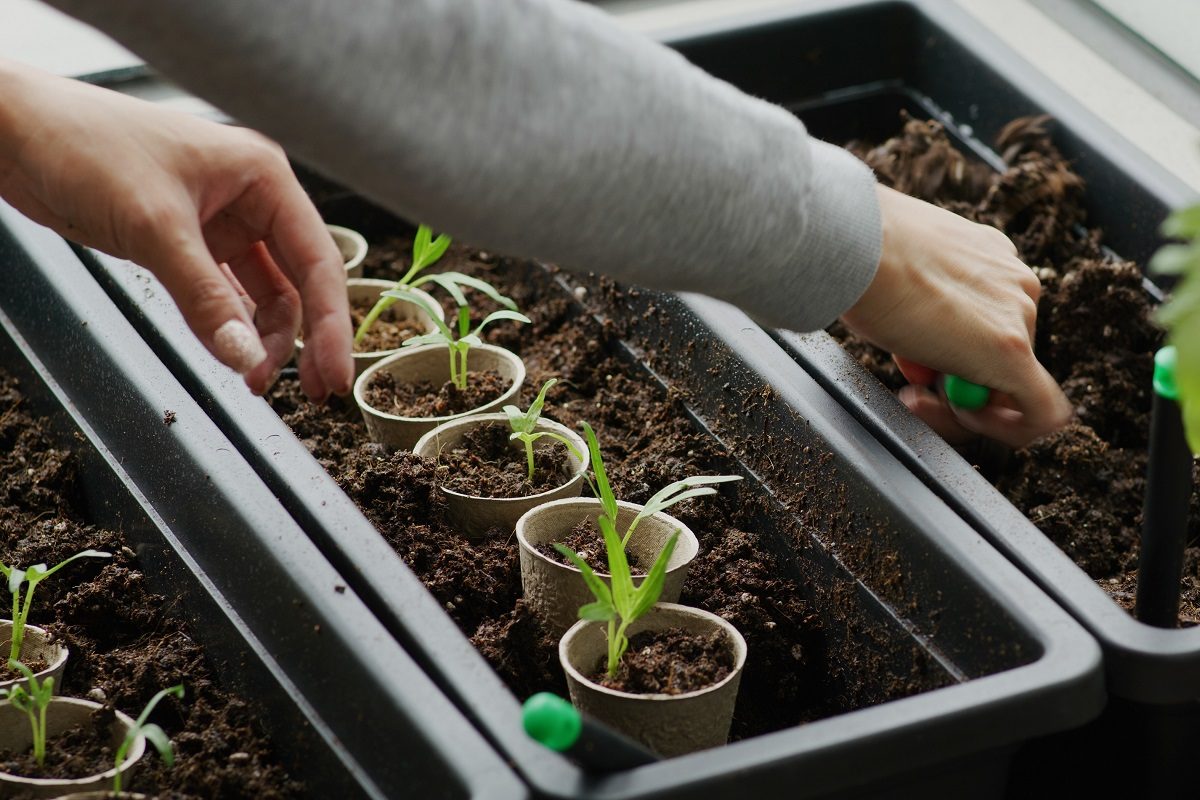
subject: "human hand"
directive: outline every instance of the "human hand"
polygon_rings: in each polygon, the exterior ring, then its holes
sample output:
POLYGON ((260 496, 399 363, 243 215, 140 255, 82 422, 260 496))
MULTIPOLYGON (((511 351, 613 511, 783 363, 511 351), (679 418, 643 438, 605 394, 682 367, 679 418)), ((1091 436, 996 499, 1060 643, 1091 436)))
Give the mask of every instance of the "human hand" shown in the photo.
POLYGON ((1014 245, 1003 233, 879 185, 878 194, 883 221, 883 253, 877 275, 860 300, 843 315, 843 321, 858 334, 893 353, 898 365, 912 384, 901 389, 900 400, 946 439, 957 444, 978 433, 1017 448, 1067 423, 1073 414, 1069 401, 1032 352, 1040 284, 1031 270, 1018 259, 1014 245), (930 388, 935 371, 959 376, 992 389, 990 404, 977 412, 954 408, 930 388))
POLYGON ((301 387, 313 400, 349 391, 352 379, 350 332, 342 259, 278 146, 252 131, 206 121, 99 88, 51 76, 0 59, 0 196, 26 215, 71 240, 138 263, 155 274, 174 299, 189 326, 216 358, 241 373, 251 390, 261 395, 290 356, 302 320, 305 343, 300 362, 301 387))

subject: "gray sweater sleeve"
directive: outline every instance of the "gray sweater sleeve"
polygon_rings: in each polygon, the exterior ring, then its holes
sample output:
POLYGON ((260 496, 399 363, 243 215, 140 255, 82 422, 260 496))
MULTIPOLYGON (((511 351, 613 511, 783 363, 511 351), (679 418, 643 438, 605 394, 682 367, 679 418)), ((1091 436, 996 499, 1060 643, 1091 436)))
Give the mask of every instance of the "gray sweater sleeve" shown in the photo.
POLYGON ((599 10, 568 0, 51 0, 52 4, 109 33, 184 87, 277 140, 294 155, 408 218, 497 251, 530 256, 652 287, 705 293, 735 303, 765 323, 804 331, 822 327, 855 302, 873 277, 882 246, 879 214, 871 171, 840 149, 812 139, 790 114, 707 75, 667 48, 625 31, 599 10))

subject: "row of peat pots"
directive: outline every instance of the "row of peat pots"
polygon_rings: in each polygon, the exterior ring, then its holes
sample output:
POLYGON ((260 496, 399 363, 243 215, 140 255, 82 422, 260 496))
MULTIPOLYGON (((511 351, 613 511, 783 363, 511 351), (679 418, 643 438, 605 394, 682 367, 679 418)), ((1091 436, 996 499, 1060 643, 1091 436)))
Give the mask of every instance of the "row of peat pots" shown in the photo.
POLYGON ((390 635, 138 334, 63 240, 0 206, 0 441, 0 557, 18 625, 0 623, 4 660, 15 654, 33 680, 5 667, 0 676, 0 797, 112 796, 118 785, 125 796, 199 798, 395 797, 411 791, 428 797, 525 797, 527 789, 390 635))
MULTIPOLYGON (((1191 631, 1154 631, 1135 623, 1012 506, 875 388, 824 336, 776 339, 727 306, 581 280, 453 243, 426 274, 456 276, 423 283, 431 298, 414 304, 408 331, 428 342, 364 364, 352 399, 316 408, 302 400, 295 376, 285 375, 263 403, 203 353, 160 291, 127 264, 84 253, 88 268, 228 441, 227 461, 262 478, 221 480, 211 491, 232 507, 249 501, 282 511, 309 537, 345 589, 300 601, 363 603, 371 633, 343 655, 354 666, 396 659, 396 671, 364 669, 399 709, 381 703, 353 719, 394 731, 401 712, 420 722, 396 741, 415 741, 421 754, 479 793, 513 776, 495 767, 498 754, 537 795, 560 797, 792 796, 799 797, 1034 796, 1131 775, 1171 789, 1169 748, 1196 735, 1191 631), (562 756, 527 736, 522 702, 544 691, 570 697, 590 715, 579 740, 567 735, 562 756), (488 448, 510 457, 520 502, 498 502, 499 518, 468 502, 471 495, 514 494, 493 488, 480 457, 488 448), (710 739, 693 739, 667 706, 701 705, 721 689, 734 689, 732 717, 698 725, 710 739), (614 607, 652 595, 638 587, 661 588, 660 601, 626 632, 633 644, 617 659, 620 634, 602 622, 614 607), (455 340, 459 316, 450 285, 471 297, 464 333, 483 339, 460 364, 437 336, 455 340), (550 379, 541 419, 560 422, 527 450, 515 431, 550 379), (636 509, 576 498, 589 483, 602 496, 601 463, 615 499, 651 508, 622 550, 636 509), (675 488, 690 495, 663 514, 656 492, 695 476, 738 476, 741 480, 675 488), (451 383, 435 412, 412 410, 414 380, 451 383), (1083 621, 1104 644, 1111 697, 1106 707, 1099 646, 1034 580, 1083 621), (564 542, 613 583, 586 579, 553 544, 564 542), (671 647, 684 649, 689 670, 655 671, 671 647), (715 633, 698 632, 689 608, 725 620, 715 633), (492 750, 461 752, 474 727, 492 750), (437 685, 406 672, 408 653, 437 685), (595 442, 578 440, 586 421, 595 429, 595 442), (491 376, 471 377, 492 356, 491 376), (586 700, 585 688, 617 705, 586 700)), ((753 93, 794 106, 820 136, 881 142, 901 129, 900 110, 944 120, 949 107, 988 137, 1013 118, 1046 109, 1061 118, 1053 139, 1093 187, 1122 198, 1110 208, 1086 206, 1118 251, 1140 256, 1161 214, 1156 173, 1136 173, 1147 189, 1111 165, 1114 144, 949 4, 894 3, 812 11, 722 30, 693 31, 675 42, 690 59, 753 93)), ((362 233, 370 244, 359 266, 378 291, 410 276, 412 259, 441 245, 351 195, 326 186, 313 193, 328 221, 362 233)), ((969 156, 947 173, 986 183, 999 158, 968 135, 943 145, 936 129, 911 129, 909 145, 969 156)), ((338 732, 347 759, 369 763, 398 748, 338 732)), ((1036 126, 1025 125, 1009 157, 1032 163, 1048 146, 1036 126)), ((885 171, 912 161, 897 143, 861 152, 885 171)), ((294 644, 273 663, 278 669, 319 670, 294 644)), ((1089 239, 1066 227, 1045 255, 1055 271, 1060 249, 1089 239)), ((245 546, 227 535, 223 558, 245 564, 245 546)), ((229 602, 244 616, 258 600, 248 588, 229 602)), ((277 552, 267 527, 249 541, 277 552)), ((1045 271, 1054 287, 1072 284, 1045 271)), ((1030 216, 1009 208, 1010 223, 1030 216)))

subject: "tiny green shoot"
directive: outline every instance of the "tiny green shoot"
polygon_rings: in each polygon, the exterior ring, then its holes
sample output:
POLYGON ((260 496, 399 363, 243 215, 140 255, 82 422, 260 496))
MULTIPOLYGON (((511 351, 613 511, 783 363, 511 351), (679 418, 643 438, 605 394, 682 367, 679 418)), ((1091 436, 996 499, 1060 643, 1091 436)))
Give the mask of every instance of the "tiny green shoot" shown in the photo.
POLYGON ((101 558, 110 558, 112 553, 89 549, 76 554, 48 569, 44 563, 31 566, 26 569, 0 564, 0 572, 8 581, 8 588, 12 595, 12 633, 9 657, 9 661, 19 661, 27 622, 35 590, 39 583, 75 560, 86 557, 101 558), (22 585, 27 585, 22 598, 22 585))
POLYGON ((686 499, 717 493, 710 485, 739 480, 741 476, 699 476, 675 482, 656 493, 642 508, 622 534, 617 529, 618 505, 606 473, 596 435, 586 421, 583 425, 595 479, 588 480, 603 509, 596 522, 605 542, 611 586, 600 579, 581 557, 561 543, 555 543, 556 549, 579 569, 596 600, 579 608, 580 619, 607 622, 607 675, 616 677, 621 658, 628 647, 627 628, 657 603, 664 586, 668 562, 676 545, 680 530, 673 532, 639 586, 635 586, 625 549, 639 522, 686 499))
POLYGON ((1186 240, 1184 244, 1168 244, 1159 249, 1148 264, 1153 273, 1178 276, 1179 281, 1173 290, 1171 299, 1159 309, 1157 319, 1168 329, 1168 344, 1175 345, 1177 357, 1175 375, 1188 443, 1193 454, 1200 455, 1200 204, 1171 213, 1160 229, 1165 236, 1186 240))
POLYGON ((433 344, 446 346, 449 351, 450 378, 457 389, 465 390, 467 386, 468 355, 471 347, 482 344, 481 333, 489 325, 500 320, 512 320, 529 324, 531 319, 514 310, 504 309, 489 313, 474 329, 470 329, 470 310, 460 291, 455 298, 459 303, 457 319, 457 332, 449 327, 434 311, 428 302, 419 296, 402 291, 389 290, 385 295, 416 305, 426 311, 436 324, 438 330, 405 340, 402 346, 409 347, 433 344))
POLYGON ((54 677, 50 676, 40 682, 29 667, 17 660, 10 660, 7 666, 23 674, 28 686, 18 684, 5 691, 7 700, 16 708, 27 716, 31 725, 33 754, 39 767, 44 766, 46 752, 47 730, 47 708, 53 696, 54 677))
POLYGON ((535 399, 527 410, 523 411, 514 405, 507 405, 502 408, 507 416, 511 430, 510 441, 519 440, 524 444, 527 462, 527 480, 532 481, 535 473, 534 456, 534 445, 537 440, 548 437, 563 444, 573 456, 586 464, 585 457, 570 439, 554 431, 535 431, 544 405, 548 390, 557 383, 557 379, 551 378, 544 383, 535 399))
POLYGON ((159 691, 152 697, 127 733, 116 752, 114 761, 116 770, 113 780, 112 795, 117 796, 121 791, 122 775, 120 768, 129 750, 139 734, 143 735, 157 751, 168 768, 174 765, 174 753, 170 739, 160 726, 146 721, 160 701, 169 695, 182 699, 184 695, 184 687, 180 684, 159 691))
MULTIPOLYGON (((445 253, 451 242, 450 236, 441 233, 434 239, 431 229, 425 225, 420 225, 414 239, 412 264, 407 272, 394 284, 389 293, 382 293, 380 298, 368 313, 355 332, 354 343, 358 344, 381 315, 399 299, 394 293, 407 291, 428 283, 433 283, 443 287, 453 296, 460 307, 467 304, 460 287, 466 287, 483 293, 502 306, 511 310, 516 310, 516 305, 511 299, 501 294, 492 286, 485 281, 457 272, 421 275, 424 270, 438 261, 445 253)), ((441 316, 437 311, 425 309, 435 319, 441 316)))

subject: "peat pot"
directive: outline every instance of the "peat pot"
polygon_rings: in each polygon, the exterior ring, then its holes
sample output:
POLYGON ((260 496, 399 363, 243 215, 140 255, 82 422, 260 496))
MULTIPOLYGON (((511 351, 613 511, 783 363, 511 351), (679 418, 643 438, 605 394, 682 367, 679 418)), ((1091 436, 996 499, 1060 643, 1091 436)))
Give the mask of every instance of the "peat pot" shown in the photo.
POLYGON ((504 348, 484 344, 471 347, 468 362, 469 371, 495 371, 507 382, 508 388, 493 400, 479 407, 462 413, 437 417, 404 417, 377 410, 365 401, 365 389, 372 377, 379 372, 390 374, 399 384, 426 381, 438 387, 449 380, 449 355, 447 347, 439 345, 418 346, 404 349, 375 363, 364 371, 355 382, 353 393, 371 438, 390 450, 410 450, 424 434, 447 422, 470 415, 491 411, 515 400, 525 379, 525 366, 519 357, 504 348))
MULTIPOLYGON (((110 785, 118 771, 126 777, 132 766, 145 752, 145 739, 140 733, 134 740, 124 760, 120 765, 94 775, 77 779, 36 779, 0 772, 0 797, 20 795, 44 798, 102 789, 110 785)), ((99 703, 71 698, 53 698, 47 709, 47 737, 51 739, 73 728, 89 724, 92 713, 102 707, 99 703)), ((24 750, 31 746, 31 730, 24 713, 13 706, 9 701, 0 702, 0 750, 24 750)), ((124 740, 134 723, 131 718, 120 712, 116 712, 111 727, 111 747, 115 751, 124 740)))
MULTIPOLYGON (((42 628, 26 624, 20 657, 22 662, 43 661, 48 665, 34 675, 40 682, 49 677, 54 677, 54 691, 57 692, 61 686, 63 673, 68 659, 69 649, 48 631, 42 628)), ((12 621, 2 620, 0 624, 0 657, 7 658, 12 639, 12 621)), ((0 682, 0 694, 18 685, 26 686, 28 682, 24 678, 0 682)))
POLYGON ((365 238, 355 230, 337 225, 326 225, 328 230, 343 259, 347 278, 361 278, 363 271, 363 262, 367 253, 368 246, 365 238))
POLYGON ((627 628, 630 637, 639 632, 681 628, 690 633, 708 634, 715 629, 723 630, 734 653, 734 668, 723 680, 703 689, 678 695, 658 694, 634 694, 610 689, 595 683, 587 677, 603 666, 607 652, 606 623, 580 620, 560 639, 559 658, 566 675, 572 703, 583 713, 607 724, 645 745, 662 756, 670 757, 723 745, 727 741, 747 650, 746 642, 736 628, 719 616, 703 610, 670 603, 660 603, 627 628))
MULTIPOLYGON (((594 525, 601 512, 601 502, 592 498, 558 500, 539 506, 524 514, 516 523, 523 591, 526 604, 539 616, 553 634, 561 634, 577 622, 579 607, 594 600, 577 567, 560 562, 540 552, 538 546, 564 540, 576 525, 586 519, 594 525)), ((638 560, 647 571, 674 531, 679 530, 680 535, 670 559, 660 600, 664 603, 673 603, 678 600, 691 562, 699 552, 699 541, 690 529, 671 515, 660 512, 640 521, 627 546, 631 560, 638 560)), ((594 556, 587 560, 601 579, 609 584, 610 576, 600 566, 606 563, 603 541, 597 527, 597 546, 594 556)), ((618 531, 624 531, 643 506, 618 501, 618 531)), ((635 584, 640 585, 642 578, 634 577, 635 584)))
MULTIPOLYGON (((411 321, 425 332, 433 332, 438 328, 428 313, 415 304, 398 301, 381 314, 380 319, 395 322, 411 321)), ((376 301, 382 292, 390 290, 394 287, 394 283, 388 281, 358 278, 349 278, 346 283, 349 302, 376 301)), ((356 377, 362 373, 366 368, 387 356, 395 353, 398 349, 390 349, 367 352, 352 352, 352 359, 356 377)), ((435 309, 441 310, 441 305, 430 295, 420 290, 410 289, 411 293, 418 296, 435 309)), ((304 347, 302 339, 296 339, 295 344, 297 351, 304 347)))
MULTIPOLYGON (((444 487, 440 487, 447 500, 447 514, 452 525, 467 537, 479 537, 490 528, 499 527, 511 532, 519 518, 531 509, 554 500, 576 497, 580 494, 588 465, 586 444, 578 434, 560 423, 545 419, 539 419, 534 432, 547 431, 566 437, 583 457, 583 459, 568 451, 568 459, 572 467, 571 478, 560 486, 532 495, 504 498, 469 495, 444 487)), ((493 424, 508 426, 508 416, 503 413, 488 413, 455 419, 438 426, 421 437, 413 448, 414 454, 435 460, 443 450, 455 447, 471 429, 481 425, 493 424)), ((544 437, 535 444, 535 448, 543 446, 564 447, 559 441, 544 437)), ((511 447, 524 453, 524 444, 519 441, 511 441, 511 447)))

